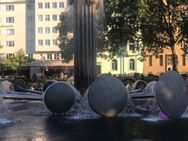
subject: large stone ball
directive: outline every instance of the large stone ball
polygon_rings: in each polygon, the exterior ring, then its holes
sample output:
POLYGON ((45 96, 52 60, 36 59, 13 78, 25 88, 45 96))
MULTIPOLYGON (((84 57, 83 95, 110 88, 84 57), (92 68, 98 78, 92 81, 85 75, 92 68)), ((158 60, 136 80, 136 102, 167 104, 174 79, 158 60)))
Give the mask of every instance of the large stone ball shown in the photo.
POLYGON ((122 111, 127 103, 128 95, 128 93, 123 83, 118 79, 112 76, 102 76, 98 78, 92 83, 87 92, 88 92, 88 101, 90 106, 94 111, 95 112, 104 117, 115 117, 118 113, 122 111))
POLYGON ((56 113, 66 113, 71 108, 74 103, 75 98, 75 94, 73 88, 68 84, 62 81, 51 84, 44 93, 44 102, 46 106, 51 112, 56 113))

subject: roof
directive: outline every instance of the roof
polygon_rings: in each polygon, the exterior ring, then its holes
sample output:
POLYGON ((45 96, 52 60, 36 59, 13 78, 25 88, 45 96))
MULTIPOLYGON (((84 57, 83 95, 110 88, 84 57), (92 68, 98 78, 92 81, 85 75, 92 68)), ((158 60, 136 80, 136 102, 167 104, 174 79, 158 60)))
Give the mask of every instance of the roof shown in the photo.
POLYGON ((24 65, 25 66, 37 67, 46 66, 50 67, 59 66, 66 66, 73 67, 74 65, 74 64, 73 60, 69 61, 69 63, 64 62, 61 60, 36 60, 34 61, 33 61, 24 65))

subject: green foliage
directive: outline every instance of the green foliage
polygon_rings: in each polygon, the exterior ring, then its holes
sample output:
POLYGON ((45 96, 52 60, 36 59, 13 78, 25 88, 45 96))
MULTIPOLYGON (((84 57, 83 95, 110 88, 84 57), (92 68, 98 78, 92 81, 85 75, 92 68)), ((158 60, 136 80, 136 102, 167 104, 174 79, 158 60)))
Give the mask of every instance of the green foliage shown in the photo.
POLYGON ((57 26, 57 30, 59 31, 58 42, 59 42, 59 46, 61 49, 62 56, 64 60, 64 61, 68 62, 69 60, 73 59, 73 55, 74 51, 73 46, 73 26, 72 9, 70 8, 68 9, 64 12, 61 14, 60 22, 57 26))
POLYGON ((137 25, 138 23, 137 14, 138 16, 138 0, 114 0, 112 1, 104 1, 105 23, 104 21, 105 27, 105 28, 103 36, 105 36, 105 45, 106 49, 114 55, 116 55, 118 51, 119 47, 126 45, 128 40, 131 40, 135 38, 138 31, 139 30, 137 25))
POLYGON ((24 52, 21 48, 20 50, 16 52, 14 56, 9 59, 5 60, 3 64, 3 65, 5 68, 13 70, 18 72, 19 74, 20 72, 20 70, 22 66, 30 61, 28 57, 26 57, 24 52))
POLYGON ((187 10, 187 5, 180 0, 171 1, 169 0, 148 0, 143 4, 146 5, 139 8, 142 12, 139 16, 140 25, 139 27, 141 31, 142 39, 142 41, 146 50, 153 53, 153 54, 157 55, 162 52, 164 48, 170 48, 172 52, 173 69, 177 71, 177 57, 175 48, 177 44, 182 43, 180 42, 184 41, 186 45, 188 40, 187 41, 188 34, 187 30, 188 24, 187 19, 184 15, 187 10))

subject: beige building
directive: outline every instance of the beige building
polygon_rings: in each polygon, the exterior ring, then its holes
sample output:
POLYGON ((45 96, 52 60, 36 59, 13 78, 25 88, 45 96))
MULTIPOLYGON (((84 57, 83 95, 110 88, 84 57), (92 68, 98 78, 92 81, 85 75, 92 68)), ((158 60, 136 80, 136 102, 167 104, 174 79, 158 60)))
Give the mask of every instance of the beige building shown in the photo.
POLYGON ((2 47, 0 50, 0 54, 4 55, 4 57, 8 58, 14 54, 17 51, 22 48, 31 58, 42 60, 58 60, 61 58, 60 49, 57 44, 58 33, 55 27, 59 23, 60 19, 60 14, 64 11, 67 4, 66 0, 52 0, 54 1, 48 0, 0 0, 0 44, 2 47))
POLYGON ((136 45, 132 42, 129 42, 127 45, 126 49, 124 49, 120 50, 119 55, 116 56, 111 59, 106 59, 99 57, 97 57, 97 73, 100 74, 111 73, 113 75, 117 75, 121 74, 122 75, 126 74, 141 73, 139 74, 143 73, 143 62, 138 59, 142 56, 139 55, 139 51, 136 51, 135 46, 136 45))
POLYGON ((25 8, 26 10, 25 0, 0 0, 0 44, 2 47, 0 50, 1 57, 8 58, 12 56, 15 52, 22 48, 25 50, 26 44, 25 38, 26 36, 26 24, 25 20, 26 14, 25 8))

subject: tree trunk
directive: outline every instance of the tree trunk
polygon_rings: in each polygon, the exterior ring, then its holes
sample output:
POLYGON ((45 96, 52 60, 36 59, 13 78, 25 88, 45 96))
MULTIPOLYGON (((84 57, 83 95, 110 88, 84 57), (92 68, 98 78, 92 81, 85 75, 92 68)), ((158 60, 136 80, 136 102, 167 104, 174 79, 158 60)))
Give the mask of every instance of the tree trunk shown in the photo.
POLYGON ((177 67, 178 61, 177 55, 175 49, 175 44, 170 47, 171 48, 172 56, 172 64, 173 68, 171 68, 175 71, 178 71, 177 67))

